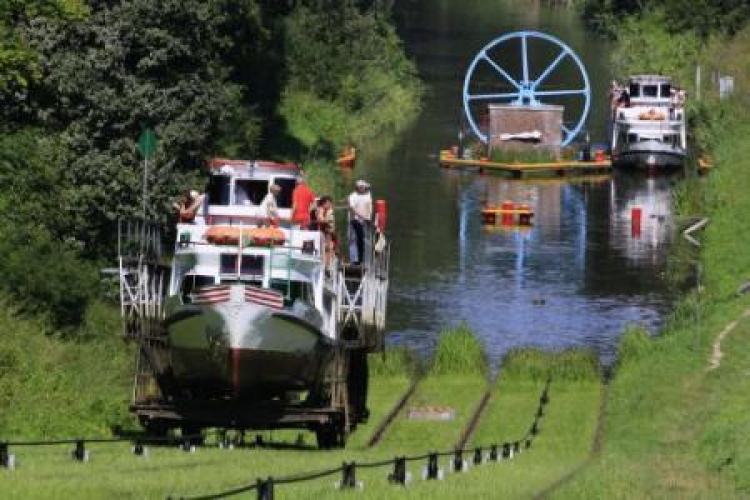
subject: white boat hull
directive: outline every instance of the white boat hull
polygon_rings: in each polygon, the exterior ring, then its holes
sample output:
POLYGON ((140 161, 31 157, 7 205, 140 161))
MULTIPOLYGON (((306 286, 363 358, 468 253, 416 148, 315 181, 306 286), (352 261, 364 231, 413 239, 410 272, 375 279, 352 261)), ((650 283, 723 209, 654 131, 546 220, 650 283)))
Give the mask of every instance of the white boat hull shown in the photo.
POLYGON ((661 169, 666 168, 678 168, 684 165, 686 154, 685 150, 682 148, 665 144, 662 141, 650 140, 624 146, 616 149, 612 153, 612 159, 615 166, 642 168, 646 169, 651 168, 661 169))
POLYGON ((321 331, 321 322, 315 310, 303 307, 278 309, 252 303, 238 301, 203 305, 180 305, 172 308, 165 321, 169 335, 172 358, 172 374, 177 386, 192 397, 230 397, 242 399, 267 399, 284 395, 286 391, 309 390, 322 379, 321 375, 332 358, 333 344, 321 331))

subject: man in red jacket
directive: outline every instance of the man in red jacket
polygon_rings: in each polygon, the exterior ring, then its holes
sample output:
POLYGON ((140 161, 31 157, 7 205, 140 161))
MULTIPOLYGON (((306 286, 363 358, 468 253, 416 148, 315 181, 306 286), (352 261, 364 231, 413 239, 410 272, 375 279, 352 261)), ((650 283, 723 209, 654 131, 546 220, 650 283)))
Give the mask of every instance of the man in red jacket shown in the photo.
POLYGON ((310 224, 310 210, 312 205, 315 200, 315 193, 309 187, 303 177, 299 177, 296 182, 296 186, 292 194, 292 224, 299 225, 301 229, 307 229, 310 224))

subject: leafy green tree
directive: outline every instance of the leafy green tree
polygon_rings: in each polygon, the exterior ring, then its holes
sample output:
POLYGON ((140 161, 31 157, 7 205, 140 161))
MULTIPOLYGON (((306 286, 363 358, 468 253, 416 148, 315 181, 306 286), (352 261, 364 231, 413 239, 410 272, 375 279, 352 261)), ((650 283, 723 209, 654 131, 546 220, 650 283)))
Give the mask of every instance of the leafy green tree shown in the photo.
MULTIPOLYGON (((29 39, 40 55, 44 84, 38 95, 39 115, 49 127, 61 130, 62 153, 56 163, 63 172, 64 193, 60 201, 68 217, 65 232, 87 243, 87 250, 97 254, 111 247, 112 224, 118 217, 138 214, 142 180, 141 166, 135 145, 141 131, 148 126, 153 127, 159 139, 159 146, 148 182, 152 200, 150 216, 159 216, 170 211, 170 205, 179 190, 196 184, 205 158, 214 152, 219 137, 227 134, 228 125, 240 121, 253 125, 252 113, 242 106, 242 88, 228 82, 229 70, 221 59, 231 46, 231 40, 224 31, 227 15, 224 1, 180 0, 153 1, 149 0, 92 1, 88 18, 80 20, 41 19, 29 26, 29 39)), ((239 135, 243 140, 254 137, 251 129, 239 135)))
POLYGON ((746 0, 577 0, 577 4, 583 16, 592 26, 606 32, 614 33, 614 27, 629 15, 641 15, 648 12, 657 12, 663 15, 663 28, 672 33, 691 31, 704 38, 716 33, 724 33, 733 34, 741 30, 750 21, 750 1, 746 0))
POLYGON ((58 204, 61 173, 50 160, 54 157, 55 143, 41 138, 34 132, 24 131, 0 137, 0 183, 5 187, 0 196, 0 267, 0 296, 14 298, 21 311, 26 313, 48 315, 56 327, 67 327, 75 325, 80 321, 90 299, 98 294, 95 265, 80 258, 81 247, 74 240, 57 238, 50 230, 65 220, 58 204))
POLYGON ((354 0, 306 0, 299 3, 286 20, 285 35, 285 63, 287 83, 281 106, 281 110, 292 132, 308 146, 314 146, 317 142, 331 143, 336 146, 346 143, 357 143, 389 129, 399 130, 417 110, 421 89, 413 63, 407 59, 389 17, 388 5, 384 2, 358 2, 354 0))
POLYGON ((20 116, 28 118, 24 113, 27 109, 27 100, 30 88, 41 76, 38 54, 29 45, 22 30, 32 19, 49 18, 76 19, 85 16, 86 8, 81 0, 0 0, 0 115, 5 118, 5 129, 9 125, 8 120, 17 121, 20 116))

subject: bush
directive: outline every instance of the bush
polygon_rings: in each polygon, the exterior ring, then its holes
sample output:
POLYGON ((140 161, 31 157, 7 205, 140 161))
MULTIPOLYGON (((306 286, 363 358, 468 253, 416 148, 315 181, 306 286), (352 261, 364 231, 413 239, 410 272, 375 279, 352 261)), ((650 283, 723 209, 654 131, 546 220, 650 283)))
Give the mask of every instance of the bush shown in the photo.
POLYGON ((574 349, 569 349, 556 353, 549 353, 533 348, 524 348, 512 351, 506 355, 502 365, 501 375, 502 379, 521 380, 527 380, 537 382, 546 381, 549 377, 554 381, 583 382, 600 380, 600 365, 596 353, 590 350, 574 349))
POLYGON ((381 354, 373 354, 369 356, 369 364, 370 376, 375 378, 398 377, 412 377, 418 370, 418 363, 412 351, 407 348, 388 348, 381 354))
POLYGON ((483 347, 472 330, 465 324, 461 324, 455 327, 444 330, 441 334, 429 368, 429 374, 434 375, 478 375, 484 377, 488 376, 488 360, 483 347))
POLYGON ((77 250, 65 243, 53 238, 45 228, 31 225, 0 228, 0 255, 4 255, 0 262, 0 289, 15 299, 24 313, 48 315, 56 327, 71 327, 79 324, 90 300, 99 294, 97 272, 93 263, 79 259, 77 250))

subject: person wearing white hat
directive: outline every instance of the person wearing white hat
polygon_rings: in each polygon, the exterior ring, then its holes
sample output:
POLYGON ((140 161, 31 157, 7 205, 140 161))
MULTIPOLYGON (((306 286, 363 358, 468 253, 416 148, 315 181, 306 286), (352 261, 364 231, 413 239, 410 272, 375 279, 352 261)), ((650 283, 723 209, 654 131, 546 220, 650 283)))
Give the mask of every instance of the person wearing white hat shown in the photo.
POLYGON ((364 254, 365 226, 371 222, 373 209, 372 196, 370 190, 370 186, 367 181, 360 179, 355 184, 355 191, 350 194, 348 198, 349 211, 350 211, 351 228, 355 236, 356 242, 356 256, 352 255, 352 262, 358 265, 361 264, 364 254))

